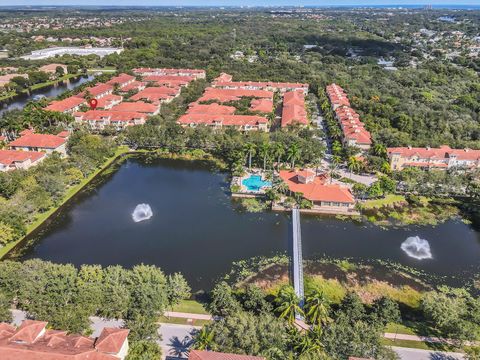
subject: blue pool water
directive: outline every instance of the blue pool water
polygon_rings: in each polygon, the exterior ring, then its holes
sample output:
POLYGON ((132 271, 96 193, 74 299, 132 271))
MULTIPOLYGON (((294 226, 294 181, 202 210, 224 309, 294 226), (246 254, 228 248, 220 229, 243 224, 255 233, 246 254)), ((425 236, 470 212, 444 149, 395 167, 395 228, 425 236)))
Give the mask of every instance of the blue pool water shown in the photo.
POLYGON ((262 177, 259 175, 251 175, 251 176, 243 180, 242 183, 249 191, 258 191, 262 189, 264 187, 271 187, 272 183, 269 181, 262 180, 262 177))

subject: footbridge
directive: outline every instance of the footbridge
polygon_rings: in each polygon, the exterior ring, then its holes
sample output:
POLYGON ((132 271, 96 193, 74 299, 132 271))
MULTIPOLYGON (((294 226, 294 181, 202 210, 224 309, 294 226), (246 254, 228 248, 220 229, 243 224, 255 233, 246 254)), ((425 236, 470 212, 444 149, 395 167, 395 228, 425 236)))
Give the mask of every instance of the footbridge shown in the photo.
POLYGON ((304 298, 304 292, 303 269, 302 244, 301 239, 301 231, 300 216, 300 212, 298 208, 292 208, 292 228, 293 234, 292 238, 293 242, 292 251, 292 273, 293 277, 294 289, 296 294, 300 299, 301 303, 300 304, 303 308, 304 298))

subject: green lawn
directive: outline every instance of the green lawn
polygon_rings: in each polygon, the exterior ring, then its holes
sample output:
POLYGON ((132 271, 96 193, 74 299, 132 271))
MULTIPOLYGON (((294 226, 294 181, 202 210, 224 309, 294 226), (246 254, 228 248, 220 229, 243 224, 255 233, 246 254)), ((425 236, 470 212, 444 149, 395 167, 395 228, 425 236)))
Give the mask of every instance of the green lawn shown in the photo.
POLYGON ((193 300, 183 300, 181 303, 174 307, 172 311, 179 312, 189 313, 200 314, 208 314, 203 304, 197 301, 193 300))
POLYGON ((178 318, 161 316, 159 320, 160 323, 168 323, 173 324, 186 325, 203 326, 210 323, 210 321, 206 320, 198 320, 192 319, 192 321, 188 321, 188 319, 182 318, 178 318))
POLYGON ((418 341, 404 340, 400 340, 382 339, 381 341, 383 345, 401 347, 420 349, 427 350, 444 351, 448 351, 457 352, 461 350, 447 344, 435 343, 430 343, 418 341))
POLYGON ((380 208, 384 206, 393 205, 397 203, 405 201, 405 197, 401 195, 390 194, 386 196, 384 197, 386 198, 372 200, 368 200, 361 204, 362 208, 367 210, 369 209, 373 209, 380 208))
MULTIPOLYGON (((53 85, 59 82, 80 76, 80 74, 67 74, 57 79, 41 83, 30 86, 28 90, 33 91, 31 90, 35 90, 52 85, 53 85)), ((23 92, 27 92, 25 89, 23 92)))
POLYGON ((102 68, 88 69, 87 72, 90 73, 101 72, 108 73, 112 73, 117 71, 115 67, 104 67, 106 68, 102 68))
MULTIPOLYGON (((47 219, 58 210, 58 208, 64 204, 86 185, 96 176, 116 160, 119 156, 128 152, 130 150, 126 147, 122 146, 117 149, 115 154, 104 163, 101 167, 84 179, 78 184, 69 188, 66 193, 62 201, 58 206, 38 215, 33 223, 27 225, 26 236, 33 232, 37 228, 47 219)), ((0 249, 0 260, 14 247, 21 241, 24 239, 22 238, 18 240, 7 244, 7 245, 0 249)))

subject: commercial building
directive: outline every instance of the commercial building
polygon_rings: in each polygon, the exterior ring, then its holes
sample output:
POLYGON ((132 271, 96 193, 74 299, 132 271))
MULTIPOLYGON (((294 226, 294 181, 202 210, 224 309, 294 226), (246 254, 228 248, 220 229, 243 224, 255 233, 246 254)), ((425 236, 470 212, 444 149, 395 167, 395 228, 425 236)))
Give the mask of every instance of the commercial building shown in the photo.
POLYGON ((103 57, 115 53, 120 54, 124 50, 121 48, 114 48, 84 47, 51 47, 49 48, 41 49, 32 51, 30 55, 21 56, 22 59, 29 60, 39 60, 58 56, 69 55, 87 56, 88 55, 96 55, 102 58, 103 57))

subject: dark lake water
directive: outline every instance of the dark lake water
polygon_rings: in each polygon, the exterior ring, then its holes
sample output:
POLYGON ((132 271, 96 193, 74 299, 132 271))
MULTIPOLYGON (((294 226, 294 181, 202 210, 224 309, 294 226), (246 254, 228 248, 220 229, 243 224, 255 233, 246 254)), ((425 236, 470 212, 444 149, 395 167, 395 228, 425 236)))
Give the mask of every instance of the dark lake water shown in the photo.
MULTIPOLYGON (((289 215, 284 213, 244 213, 230 197, 225 174, 214 172, 207 163, 175 160, 156 160, 148 162, 138 158, 129 158, 115 172, 101 177, 80 193, 34 234, 29 238, 34 242, 24 250, 24 258, 36 257, 57 262, 80 264, 120 264, 128 267, 142 262, 159 266, 167 273, 182 272, 195 290, 210 288, 213 282, 230 269, 232 262, 260 255, 272 255, 288 251, 289 215), (154 217, 142 222, 134 222, 131 215, 136 205, 144 202, 151 206, 154 217)), ((302 215, 303 254, 307 259, 322 256, 391 260, 435 275, 465 277, 478 270, 480 255, 480 236, 475 230, 459 221, 450 221, 436 227, 419 227, 384 230, 375 226, 334 219, 302 215), (407 237, 416 235, 429 240, 433 259, 417 260, 406 255, 399 247, 407 237)))
POLYGON ((77 87, 86 82, 91 81, 94 77, 91 75, 85 75, 74 79, 70 79, 53 85, 36 90, 32 91, 31 94, 21 94, 9 100, 0 103, 0 116, 6 111, 16 109, 21 109, 32 99, 37 96, 42 96, 54 98, 58 96, 67 90, 71 90, 77 87))

